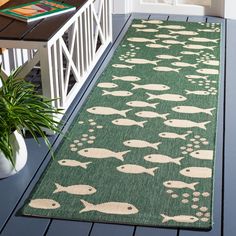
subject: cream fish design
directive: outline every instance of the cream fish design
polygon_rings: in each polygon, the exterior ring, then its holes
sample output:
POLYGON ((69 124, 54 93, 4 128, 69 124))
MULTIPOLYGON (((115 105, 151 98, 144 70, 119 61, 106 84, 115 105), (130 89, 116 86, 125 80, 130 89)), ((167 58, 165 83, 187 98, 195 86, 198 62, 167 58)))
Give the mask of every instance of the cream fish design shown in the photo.
POLYGON ((88 112, 92 114, 103 115, 120 115, 124 117, 126 117, 126 113, 132 110, 133 109, 123 110, 119 110, 112 108, 108 107, 104 107, 96 106, 97 107, 92 107, 86 110, 88 111, 88 112))
POLYGON ((198 69, 197 72, 201 74, 214 75, 218 75, 219 74, 219 70, 215 69, 210 69, 205 68, 201 69, 198 69))
POLYGON ((141 174, 145 173, 149 175, 153 176, 156 174, 154 173, 158 168, 159 167, 150 168, 146 168, 142 166, 139 165, 127 164, 126 165, 118 166, 116 169, 121 172, 123 173, 132 174, 141 174))
POLYGON ((132 27, 137 28, 146 28, 147 26, 143 24, 132 24, 132 27))
POLYGON ((187 42, 183 42, 175 40, 163 40, 165 41, 161 41, 166 44, 179 45, 185 45, 186 43, 187 42))
POLYGON ((161 84, 145 84, 141 85, 139 84, 131 83, 133 86, 132 90, 141 89, 153 91, 162 91, 169 90, 170 88, 169 86, 161 84))
POLYGON ((103 90, 103 92, 102 96, 107 95, 109 95, 119 97, 123 97, 132 96, 133 94, 132 92, 126 91, 111 91, 103 90))
POLYGON ((173 35, 172 34, 182 35, 191 36, 198 35, 199 33, 198 32, 190 31, 175 31, 169 30, 169 34, 173 35))
POLYGON ((179 165, 181 165, 181 160, 185 158, 183 157, 173 158, 169 156, 160 154, 151 154, 144 156, 144 159, 147 161, 154 163, 173 163, 179 165))
POLYGON ((132 68, 136 65, 131 65, 117 64, 113 64, 112 66, 116 68, 123 69, 134 69, 132 68))
POLYGON ((114 88, 118 87, 118 85, 114 83, 106 82, 102 83, 98 83, 97 86, 97 87, 104 88, 114 88))
POLYGON ((84 157, 98 159, 115 158, 119 160, 124 161, 124 155, 125 155, 131 151, 129 150, 121 152, 115 152, 108 149, 102 148, 86 148, 81 150, 80 151, 79 149, 78 154, 84 157))
POLYGON ((216 60, 209 60, 202 62, 203 64, 213 66, 219 66, 220 65, 220 61, 216 60))
POLYGON ((183 175, 184 176, 194 178, 211 178, 212 176, 212 169, 205 167, 189 167, 182 169, 179 173, 183 175))
POLYGON ((84 209, 80 210, 80 213, 86 212, 95 211, 106 214, 123 215, 137 214, 139 211, 135 206, 129 203, 119 202, 108 202, 97 204, 93 204, 81 199, 82 204, 84 205, 84 209))
POLYGON ((153 39, 143 38, 139 37, 141 38, 137 37, 133 37, 131 38, 127 38, 127 40, 131 42, 144 43, 149 42, 156 43, 156 40, 158 39, 153 39))
POLYGON ((150 28, 148 29, 136 29, 136 32, 140 32, 153 33, 158 32, 160 31, 156 29, 152 29, 150 28))
POLYGON ((197 64, 193 64, 182 62, 175 62, 171 63, 172 65, 180 67, 193 67, 195 68, 199 65, 197 64))
POLYGON ((185 77, 188 79, 201 79, 208 80, 206 79, 210 76, 193 75, 186 75, 185 77))
POLYGON ((142 79, 136 76, 120 76, 122 77, 114 76, 114 74, 112 80, 118 80, 130 82, 135 82, 140 80, 142 79))
POLYGON ((171 46, 172 45, 168 45, 156 44, 147 44, 146 47, 158 49, 163 48, 169 49, 171 46))
POLYGON ((188 183, 181 181, 167 180, 169 181, 165 181, 163 184, 164 186, 168 188, 183 189, 187 188, 193 190, 195 190, 195 186, 199 184, 199 182, 189 183, 188 183))
POLYGON ((149 103, 142 101, 132 101, 128 102, 125 104, 131 107, 142 107, 140 108, 147 107, 156 108, 156 106, 160 103, 149 103))
POLYGON ((170 115, 170 113, 160 114, 156 112, 148 111, 141 111, 134 114, 136 115, 136 116, 144 118, 161 118, 165 120, 166 120, 168 115, 170 115))
POLYGON ((194 122, 190 120, 174 119, 170 119, 172 120, 168 120, 164 121, 164 124, 171 127, 186 128, 195 128, 193 127, 200 128, 206 130, 206 125, 210 123, 212 121, 200 122, 201 123, 194 122))
POLYGON ((159 133, 159 136, 163 138, 172 139, 179 139, 186 140, 186 138, 189 134, 190 133, 183 134, 179 134, 171 132, 161 132, 163 133, 159 133))
POLYGON ((92 163, 93 162, 81 162, 74 160, 67 159, 63 159, 57 162, 59 163, 59 164, 63 166, 72 167, 81 167, 85 169, 87 169, 88 165, 92 163))
POLYGON ((197 159, 206 160, 213 160, 214 151, 212 150, 199 150, 195 151, 191 153, 190 152, 190 156, 197 159))
POLYGON ((211 39, 207 38, 195 37, 191 37, 193 38, 189 38, 188 40, 193 42, 197 42, 208 43, 209 42, 218 43, 220 39, 211 39))
POLYGON ((210 108, 206 109, 193 106, 175 106, 177 107, 173 107, 172 110, 179 113, 193 114, 202 113, 208 114, 212 116, 212 111, 216 109, 217 108, 210 108))
POLYGON ((161 28, 165 29, 169 29, 178 30, 185 29, 186 27, 178 25, 158 25, 158 28, 161 29, 161 28))
POLYGON ((214 51, 217 46, 206 46, 194 44, 188 44, 182 47, 184 47, 184 48, 197 50, 201 50, 206 49, 214 51))
POLYGON ((30 201, 29 206, 32 208, 40 209, 44 209, 51 210, 56 209, 60 207, 60 205, 57 201, 50 199, 34 199, 30 201))
POLYGON ((153 69, 160 72, 175 72, 179 73, 182 68, 173 68, 161 66, 157 66, 159 67, 154 67, 153 69))
POLYGON ((137 58, 133 58, 125 60, 126 63, 137 64, 144 64, 142 65, 148 64, 157 65, 158 62, 160 62, 160 60, 157 60, 153 61, 145 59, 137 58))
POLYGON ((89 195, 94 194, 97 190, 93 187, 89 185, 76 185, 66 186, 66 187, 61 185, 57 183, 55 183, 56 187, 56 191, 55 189, 53 193, 57 193, 64 192, 75 195, 89 195))
POLYGON ((127 140, 123 142, 124 145, 129 147, 140 148, 145 148, 149 147, 154 149, 157 150, 158 150, 158 146, 162 143, 161 142, 153 143, 148 142, 144 140, 138 140, 132 139, 134 140, 127 140))
POLYGON ((183 55, 198 55, 198 56, 202 53, 200 52, 185 51, 181 51, 183 52, 179 52, 183 55))
POLYGON ((158 95, 147 93, 145 93, 149 96, 147 100, 159 99, 161 100, 168 101, 172 101, 176 102, 185 101, 187 100, 187 98, 181 95, 177 94, 162 94, 158 95))
POLYGON ((177 39, 178 37, 178 35, 174 35, 164 34, 159 34, 155 35, 156 38, 165 39, 177 39))
POLYGON ((216 29, 197 29, 198 32, 204 32, 211 33, 215 33, 216 31, 216 29))
POLYGON ((119 126, 138 126, 143 128, 145 123, 149 122, 147 121, 139 121, 139 122, 134 120, 128 119, 115 119, 117 120, 113 120, 112 123, 119 126))
POLYGON ((161 24, 165 23, 161 20, 142 20, 142 23, 144 24, 148 23, 146 24, 161 24))
POLYGON ((185 90, 187 95, 190 94, 204 96, 210 95, 210 92, 202 90, 191 91, 189 90, 185 90))
POLYGON ((197 217, 189 215, 184 215, 172 216, 168 216, 164 214, 161 214, 161 215, 163 218, 162 223, 165 223, 169 221, 174 221, 180 223, 194 223, 198 221, 199 219, 197 217))
POLYGON ((176 57, 178 56, 168 55, 157 55, 156 57, 159 59, 172 60, 172 59, 181 60, 183 56, 180 56, 176 57))

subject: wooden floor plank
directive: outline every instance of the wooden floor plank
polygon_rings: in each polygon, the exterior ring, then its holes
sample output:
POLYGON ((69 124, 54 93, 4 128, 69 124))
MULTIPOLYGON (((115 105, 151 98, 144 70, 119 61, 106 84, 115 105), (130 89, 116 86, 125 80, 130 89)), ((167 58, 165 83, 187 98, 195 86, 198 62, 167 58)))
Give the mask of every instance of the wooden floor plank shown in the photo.
POLYGON ((236 152, 235 136, 236 128, 236 112, 235 108, 236 100, 236 63, 236 50, 235 46, 236 38, 236 20, 227 20, 227 28, 226 33, 227 33, 226 56, 226 116, 225 139, 225 158, 224 195, 224 229, 223 227, 224 236, 228 236, 235 235, 236 233, 235 215, 236 209, 236 189, 235 185, 236 181, 236 160, 235 156, 236 152))
POLYGON ((134 227, 132 226, 119 225, 111 224, 107 224, 96 223, 93 227, 90 235, 88 236, 131 236, 133 235, 134 227))
POLYGON ((73 221, 55 220, 51 223, 51 224, 46 234, 48 236, 55 236, 66 235, 70 236, 71 235, 88 236, 91 228, 92 227, 92 223, 81 222, 73 221))
MULTIPOLYGON (((224 103, 224 43, 225 45, 224 36, 224 30, 223 28, 222 35, 221 58, 221 78, 220 82, 221 86, 220 92, 218 112, 218 124, 217 128, 216 159, 215 163, 214 188, 213 211, 213 220, 214 224, 212 230, 203 232, 199 231, 180 230, 179 235, 180 236, 221 236, 221 215, 222 193, 222 163, 223 157, 222 159, 223 147, 223 125, 224 103)), ((224 24, 224 21, 221 19, 212 17, 208 17, 206 22, 220 22, 224 24)))
POLYGON ((135 236, 177 236, 177 230, 175 229, 157 228, 145 227, 137 227, 135 234, 135 236))

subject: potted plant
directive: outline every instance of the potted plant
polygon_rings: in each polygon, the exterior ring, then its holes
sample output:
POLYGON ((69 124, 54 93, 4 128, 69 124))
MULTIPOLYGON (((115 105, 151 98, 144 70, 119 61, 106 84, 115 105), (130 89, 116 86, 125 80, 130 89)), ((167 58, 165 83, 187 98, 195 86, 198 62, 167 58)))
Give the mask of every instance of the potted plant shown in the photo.
POLYGON ((23 136, 26 130, 31 134, 34 139, 38 142, 38 137, 41 136, 50 149, 50 143, 44 131, 45 130, 49 130, 55 132, 59 132, 60 128, 60 123, 56 121, 55 116, 61 114, 61 109, 55 108, 52 104, 53 100, 50 100, 36 93, 35 86, 31 83, 27 82, 23 79, 17 79, 16 77, 17 71, 4 79, 2 75, 0 67, 0 80, 2 84, 0 87, 0 178, 4 178, 14 174, 21 170, 26 163, 27 157, 27 150, 23 136))

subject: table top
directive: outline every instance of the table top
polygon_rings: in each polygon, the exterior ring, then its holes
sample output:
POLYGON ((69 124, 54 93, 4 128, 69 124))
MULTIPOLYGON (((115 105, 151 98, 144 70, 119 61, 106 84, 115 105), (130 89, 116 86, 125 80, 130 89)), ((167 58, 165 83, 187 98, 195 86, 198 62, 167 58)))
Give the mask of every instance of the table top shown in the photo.
MULTIPOLYGON (((27 23, 4 16, 0 16, 0 39, 14 40, 37 41, 48 41, 74 14, 79 9, 88 1, 86 0, 57 0, 58 2, 67 3, 76 7, 76 11, 74 11, 42 19, 29 23, 27 23)), ((25 3, 32 2, 35 0, 12 0, 3 6, 0 9, 14 6, 19 5, 25 3)))

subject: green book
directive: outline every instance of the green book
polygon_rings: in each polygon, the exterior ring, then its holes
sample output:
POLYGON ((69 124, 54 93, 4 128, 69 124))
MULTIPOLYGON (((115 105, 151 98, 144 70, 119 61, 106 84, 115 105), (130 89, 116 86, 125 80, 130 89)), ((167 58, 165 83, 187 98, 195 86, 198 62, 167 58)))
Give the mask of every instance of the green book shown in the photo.
POLYGON ((58 2, 50 0, 39 0, 37 1, 36 1, 8 8, 7 8, 0 10, 0 15, 2 15, 26 22, 30 22, 38 20, 44 18, 53 16, 77 9, 75 7, 68 4, 58 2))

